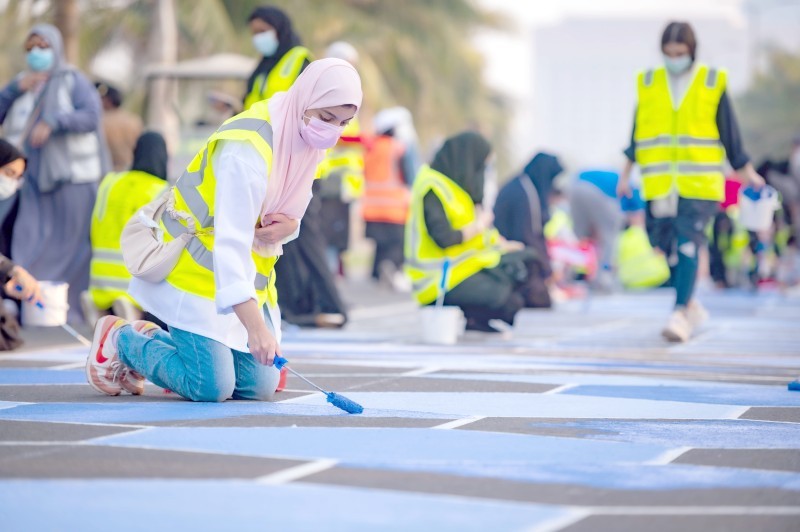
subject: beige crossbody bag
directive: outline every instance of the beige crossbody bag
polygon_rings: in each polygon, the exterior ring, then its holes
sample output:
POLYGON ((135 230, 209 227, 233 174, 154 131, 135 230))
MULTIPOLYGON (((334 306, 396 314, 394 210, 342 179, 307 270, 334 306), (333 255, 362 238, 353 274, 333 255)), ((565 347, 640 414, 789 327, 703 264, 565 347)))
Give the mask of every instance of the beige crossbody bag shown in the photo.
POLYGON ((123 258, 126 268, 133 276, 149 282, 156 283, 163 281, 176 265, 182 252, 197 232, 194 218, 189 214, 174 210, 174 189, 170 188, 138 211, 127 223, 123 230, 120 240, 123 258), (164 213, 176 220, 181 219, 186 222, 186 231, 170 242, 164 242, 163 231, 159 223, 164 213))

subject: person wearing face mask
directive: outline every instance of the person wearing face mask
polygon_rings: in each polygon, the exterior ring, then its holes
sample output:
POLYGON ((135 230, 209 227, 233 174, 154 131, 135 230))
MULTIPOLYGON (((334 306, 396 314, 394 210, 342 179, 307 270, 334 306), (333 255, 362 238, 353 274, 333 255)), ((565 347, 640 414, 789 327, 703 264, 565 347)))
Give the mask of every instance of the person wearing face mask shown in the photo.
POLYGON ((693 296, 698 267, 698 251, 707 245, 706 227, 724 198, 725 182, 723 167, 726 158, 742 180, 756 188, 764 186, 764 179, 757 173, 744 150, 737 122, 727 94, 727 71, 696 62, 697 42, 692 27, 686 22, 671 22, 663 32, 661 43, 664 65, 638 73, 637 82, 638 99, 630 146, 625 151, 627 161, 618 184, 618 195, 630 196, 630 174, 634 163, 639 165, 642 176, 642 194, 647 203, 646 220, 651 243, 667 256, 672 271, 671 282, 676 291, 675 308, 661 334, 669 341, 684 342, 690 338, 692 331, 707 319, 708 313, 693 296))
POLYGON ((143 394, 145 378, 192 401, 222 401, 230 399, 270 400, 279 382, 279 371, 273 367, 274 356, 280 352, 280 323, 274 269, 286 243, 296 237, 310 198, 313 180, 325 150, 333 146, 362 103, 361 81, 354 67, 339 59, 325 59, 311 63, 291 88, 255 105, 223 123, 189 164, 173 188, 158 225, 166 242, 191 234, 175 266, 160 283, 133 277, 128 293, 146 310, 168 325, 169 333, 148 321, 129 322, 113 315, 99 319, 85 369, 90 385, 103 394, 118 395, 124 390, 133 394, 143 394))
POLYGON ((166 142, 159 133, 150 131, 140 135, 135 144, 132 165, 128 171, 110 173, 104 178, 99 188, 97 200, 93 210, 90 236, 93 254, 90 269, 90 279, 89 290, 81 295, 81 302, 86 320, 93 326, 101 316, 111 311, 116 315, 130 320, 141 319, 141 309, 127 293, 128 284, 131 277, 123 262, 120 240, 124 228, 129 219, 141 208, 163 193, 166 188, 168 160, 166 142))
POLYGON ((523 244, 504 240, 493 226, 493 213, 482 208, 486 164, 491 152, 490 143, 478 133, 466 132, 447 139, 430 165, 421 167, 412 186, 409 217, 405 229, 405 269, 411 280, 415 299, 421 305, 435 304, 441 284, 445 260, 449 265, 445 283, 444 305, 460 306, 467 320, 467 329, 491 333, 501 332, 502 325, 489 322, 496 319, 513 326, 515 315, 526 304, 522 293, 527 274, 524 264, 523 244))
POLYGON ((248 24, 252 34, 253 47, 261 54, 261 60, 247 82, 247 93, 244 99, 244 110, 248 109, 255 103, 269 98, 276 93, 288 90, 312 59, 312 53, 302 45, 299 37, 293 30, 291 20, 284 11, 272 6, 260 6, 252 12, 248 20, 248 24))
MULTIPOLYGON (((6 294, 17 299, 22 299, 41 304, 41 294, 39 285, 35 278, 22 267, 14 263, 4 254, 0 254, 0 281, 5 285, 4 290, 6 294)), ((13 145, 4 139, 0 139, 0 200, 5 200, 12 197, 23 184, 23 175, 27 163, 24 155, 13 145)))
POLYGON ((88 237, 92 207, 96 198, 97 183, 110 167, 101 125, 101 105, 99 96, 90 81, 79 70, 65 63, 61 34, 53 25, 40 24, 33 27, 25 41, 26 58, 28 69, 14 78, 0 93, 0 120, 7 138, 23 150, 28 160, 25 183, 20 190, 17 219, 13 231, 11 256, 27 267, 34 276, 45 280, 68 283, 69 323, 83 322, 80 306, 80 293, 88 288, 91 249, 88 237))

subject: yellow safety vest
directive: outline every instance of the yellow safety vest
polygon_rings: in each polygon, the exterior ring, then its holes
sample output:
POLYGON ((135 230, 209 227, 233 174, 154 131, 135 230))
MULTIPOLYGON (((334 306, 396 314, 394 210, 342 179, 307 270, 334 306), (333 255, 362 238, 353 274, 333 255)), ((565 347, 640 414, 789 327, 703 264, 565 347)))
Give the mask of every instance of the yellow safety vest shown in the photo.
POLYGON ((278 92, 287 91, 293 84, 301 72, 304 62, 312 60, 312 54, 306 47, 296 46, 287 51, 268 73, 257 76, 250 92, 246 97, 244 103, 244 111, 248 110, 257 102, 269 99, 273 95, 278 92))
POLYGON ((460 230, 477 219, 475 205, 467 192, 448 177, 424 165, 417 175, 412 188, 409 218, 406 224, 404 249, 405 261, 405 270, 411 279, 415 298, 422 305, 433 303, 438 295, 444 261, 448 260, 450 264, 445 289, 449 291, 479 271, 497 266, 500 262, 501 254, 498 245, 500 237, 496 229, 492 228, 465 242, 444 249, 439 247, 431 237, 425 225, 423 200, 428 191, 433 191, 441 201, 450 224, 456 230, 460 230))
POLYGON ((716 115, 721 97, 726 87, 727 71, 699 64, 683 99, 676 110, 673 106, 666 69, 662 67, 638 73, 638 102, 634 135, 636 161, 641 169, 643 199, 648 200, 667 197, 675 187, 680 197, 720 201, 724 198, 724 183, 723 166, 725 151, 721 143, 716 121, 716 115))
MULTIPOLYGON (((331 181, 322 187, 327 189, 330 196, 334 195, 333 187, 338 189, 334 194, 348 202, 363 196, 365 184, 364 171, 364 145, 359 142, 347 142, 340 139, 336 146, 328 151, 325 158, 319 165, 320 179, 331 181)), ((357 116, 348 123, 342 134, 342 137, 360 137, 361 131, 357 116)))
POLYGON ((130 218, 142 207, 154 199, 166 189, 166 181, 145 172, 131 170, 107 175, 100 184, 96 201, 93 209, 90 233, 92 248, 89 291, 98 309, 109 309, 117 298, 126 298, 133 301, 127 294, 128 285, 131 277, 124 264, 121 251, 120 239, 123 228, 130 218))
POLYGON ((617 262, 618 266, 618 276, 623 286, 629 289, 640 289, 658 287, 668 280, 670 276, 669 266, 666 257, 656 252, 652 247, 645 229, 638 226, 631 226, 622 233, 619 238, 617 262))
MULTIPOLYGON (((273 133, 269 120, 268 101, 253 104, 250 110, 241 113, 226 121, 208 140, 204 148, 196 155, 172 189, 175 210, 190 214, 194 219, 198 231, 183 251, 174 269, 166 278, 167 282, 178 289, 211 300, 215 300, 215 283, 213 269, 215 195, 216 179, 213 166, 209 164, 218 141, 225 140, 246 141, 251 143, 263 158, 268 176, 272 163, 272 151, 273 133)), ((256 268, 255 288, 259 304, 267 302, 272 306, 278 304, 273 269, 278 257, 263 257, 255 253, 250 253, 256 268)), ((174 219, 166 211, 161 219, 161 226, 164 231, 164 239, 168 242, 187 231, 187 226, 180 218, 174 219)))

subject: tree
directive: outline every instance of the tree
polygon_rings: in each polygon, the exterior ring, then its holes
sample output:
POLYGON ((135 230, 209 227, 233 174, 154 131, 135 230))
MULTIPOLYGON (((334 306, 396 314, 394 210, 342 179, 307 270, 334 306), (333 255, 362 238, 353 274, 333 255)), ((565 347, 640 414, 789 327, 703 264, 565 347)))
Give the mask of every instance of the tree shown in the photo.
POLYGON ((745 144, 751 156, 756 163, 768 157, 774 160, 785 160, 789 152, 790 141, 800 130, 800 55, 775 50, 771 52, 767 69, 757 77, 747 92, 738 98, 737 105, 740 116, 745 144))

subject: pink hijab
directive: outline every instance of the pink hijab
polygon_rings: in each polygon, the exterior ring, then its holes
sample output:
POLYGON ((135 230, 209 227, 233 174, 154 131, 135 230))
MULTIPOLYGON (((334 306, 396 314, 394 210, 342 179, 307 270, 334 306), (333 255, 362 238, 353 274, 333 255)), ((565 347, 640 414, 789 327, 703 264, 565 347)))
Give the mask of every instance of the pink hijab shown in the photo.
MULTIPOLYGON (((360 107, 362 99, 361 80, 355 68, 347 62, 339 59, 329 58, 311 62, 288 91, 275 94, 268 102, 268 106, 273 133, 273 161, 267 187, 267 193, 262 208, 261 219, 270 214, 283 214, 293 219, 301 219, 308 205, 317 166, 325 156, 325 151, 309 147, 300 136, 300 130, 303 125, 303 116, 307 110, 348 104, 360 107)), ((269 250, 259 245, 257 251, 263 255, 281 255, 281 246, 271 246, 269 250)))

